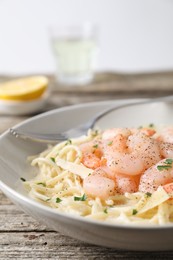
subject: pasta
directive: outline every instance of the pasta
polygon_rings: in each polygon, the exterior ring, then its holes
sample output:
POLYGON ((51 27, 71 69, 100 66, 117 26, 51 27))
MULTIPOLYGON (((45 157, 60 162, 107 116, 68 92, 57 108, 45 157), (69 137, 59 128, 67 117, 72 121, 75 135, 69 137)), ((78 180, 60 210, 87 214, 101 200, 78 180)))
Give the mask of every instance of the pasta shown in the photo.
MULTIPOLYGON (((38 155, 32 158, 31 165, 37 168, 37 175, 30 180, 24 182, 25 187, 28 191, 30 196, 34 199, 60 212, 81 216, 87 219, 94 219, 100 221, 104 221, 116 224, 142 224, 146 225, 150 224, 159 225, 167 224, 173 222, 173 207, 172 192, 167 192, 163 185, 159 185, 157 189, 150 192, 143 192, 143 182, 141 185, 142 188, 137 190, 124 192, 119 188, 119 193, 115 187, 114 192, 110 191, 109 195, 103 195, 105 191, 101 191, 102 195, 96 197, 95 193, 89 193, 86 185, 84 185, 85 180, 91 180, 97 170, 95 166, 88 167, 89 152, 85 153, 88 157, 84 157, 85 144, 89 144, 90 148, 94 149, 94 156, 90 162, 93 162, 93 158, 99 157, 98 152, 98 146, 101 146, 101 140, 105 139, 109 150, 113 144, 113 140, 121 133, 121 139, 124 135, 128 141, 132 142, 132 137, 128 137, 136 134, 138 130, 131 129, 131 134, 127 137, 125 132, 130 129, 121 129, 119 130, 114 130, 114 137, 111 136, 112 130, 105 132, 88 130, 88 135, 62 142, 54 146, 50 146, 44 151, 38 155)), ((164 140, 161 139, 153 128, 148 127, 146 136, 151 139, 163 144, 164 140), (150 131, 153 131, 151 135, 150 131)), ((105 167, 105 158, 102 157, 99 162, 100 164, 99 169, 105 167)), ((160 166, 171 166, 173 161, 169 158, 166 165, 162 163, 160 166)), ((142 179, 142 174, 129 177, 133 181, 138 175, 142 179)), ((97 176, 103 176, 103 180, 107 179, 105 173, 97 176)), ((129 176, 124 171, 122 176, 129 176)), ((137 157, 130 155, 131 160, 137 157)), ((119 143, 116 138, 116 145, 119 143)), ((108 161, 109 158, 105 152, 108 161)), ((163 160, 163 156, 159 159, 163 160)), ((128 143, 129 147, 132 144, 128 143)), ((135 141, 133 139, 133 146, 135 141)), ((97 186, 101 185, 100 182, 97 186)), ((138 149, 138 155, 140 154, 138 149)))

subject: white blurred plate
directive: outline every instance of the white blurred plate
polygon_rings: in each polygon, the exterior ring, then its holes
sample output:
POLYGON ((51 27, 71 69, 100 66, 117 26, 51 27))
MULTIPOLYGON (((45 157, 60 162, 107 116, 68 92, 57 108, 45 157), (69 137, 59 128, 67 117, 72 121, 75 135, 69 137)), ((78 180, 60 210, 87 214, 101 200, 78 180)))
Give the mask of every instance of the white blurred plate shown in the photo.
POLYGON ((33 100, 25 101, 18 101, 4 100, 0 100, 0 115, 27 115, 40 111, 43 109, 48 99, 49 95, 48 91, 46 91, 41 97, 33 100))

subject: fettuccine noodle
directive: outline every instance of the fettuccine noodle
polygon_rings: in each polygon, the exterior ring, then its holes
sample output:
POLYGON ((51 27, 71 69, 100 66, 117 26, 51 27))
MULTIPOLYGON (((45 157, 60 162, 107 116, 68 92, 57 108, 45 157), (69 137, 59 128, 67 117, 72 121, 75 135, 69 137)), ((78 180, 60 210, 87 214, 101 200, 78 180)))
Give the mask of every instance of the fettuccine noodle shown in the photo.
MULTIPOLYGON (((100 221, 105 221, 116 224, 152 224, 161 225, 173 222, 173 204, 172 195, 166 191, 161 184, 154 192, 142 192, 138 190, 135 192, 115 192, 106 197, 105 198, 86 193, 83 183, 86 179, 94 173, 94 169, 86 166, 82 160, 83 155, 80 147, 82 144, 99 141, 102 137, 102 133, 89 130, 88 135, 65 141, 54 146, 49 146, 47 150, 39 154, 32 160, 31 165, 37 168, 38 174, 33 178, 23 183, 32 198, 60 212, 76 215, 100 221)), ((109 141, 109 147, 111 144, 109 141)))

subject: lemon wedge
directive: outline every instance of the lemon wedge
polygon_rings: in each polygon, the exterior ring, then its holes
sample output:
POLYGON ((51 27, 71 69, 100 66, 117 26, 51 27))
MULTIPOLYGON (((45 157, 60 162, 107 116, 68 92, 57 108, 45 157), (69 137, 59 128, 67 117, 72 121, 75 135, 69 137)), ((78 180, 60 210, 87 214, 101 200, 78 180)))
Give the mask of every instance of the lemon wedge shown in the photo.
POLYGON ((34 77, 21 78, 13 80, 6 82, 0 83, 0 99, 3 100, 7 100, 24 101, 36 99, 40 97, 45 91, 48 85, 48 80, 46 77, 42 76, 32 76, 34 77))

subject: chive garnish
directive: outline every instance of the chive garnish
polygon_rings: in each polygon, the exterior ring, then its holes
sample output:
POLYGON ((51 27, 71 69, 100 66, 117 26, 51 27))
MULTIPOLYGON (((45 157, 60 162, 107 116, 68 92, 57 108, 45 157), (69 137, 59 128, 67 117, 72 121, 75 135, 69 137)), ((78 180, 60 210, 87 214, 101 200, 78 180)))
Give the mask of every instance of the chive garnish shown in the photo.
POLYGON ((138 212, 135 208, 134 210, 133 208, 132 215, 136 215, 138 212))
POLYGON ((113 141, 110 141, 110 143, 109 141, 107 145, 110 146, 112 145, 113 141))
POLYGON ((154 126, 153 122, 152 124, 151 122, 149 125, 150 128, 153 128, 154 126))
POLYGON ((147 192, 144 194, 148 197, 151 197, 152 195, 152 193, 148 192, 147 192))
POLYGON ((92 132, 92 136, 97 136, 98 134, 98 130, 96 130, 92 132))
POLYGON ((84 193, 83 196, 79 197, 75 196, 74 199, 74 201, 86 201, 87 197, 84 193))
POLYGON ((173 159, 167 158, 165 161, 166 164, 172 164, 173 163, 173 159))
POLYGON ((46 184, 41 182, 37 183, 37 185, 43 185, 41 186, 46 187, 46 184))
POLYGON ((54 157, 50 157, 50 159, 53 160, 51 161, 55 163, 56 162, 54 157))
POLYGON ((157 168, 159 171, 171 169, 169 168, 172 168, 173 159, 168 158, 164 161, 164 165, 158 165, 157 168))
POLYGON ((69 138, 66 143, 65 144, 65 145, 69 145, 73 143, 72 142, 69 138))
POLYGON ((105 214, 108 214, 107 208, 105 208, 104 211, 105 214))
POLYGON ((19 179, 24 182, 26 181, 26 179, 22 177, 19 179))
POLYGON ((94 144, 96 145, 93 145, 93 148, 98 148, 98 144, 94 144))
POLYGON ((58 196, 56 199, 56 203, 60 203, 62 201, 58 196))
POLYGON ((166 170, 170 169, 171 168, 173 167, 170 165, 158 165, 157 168, 159 171, 166 170))

